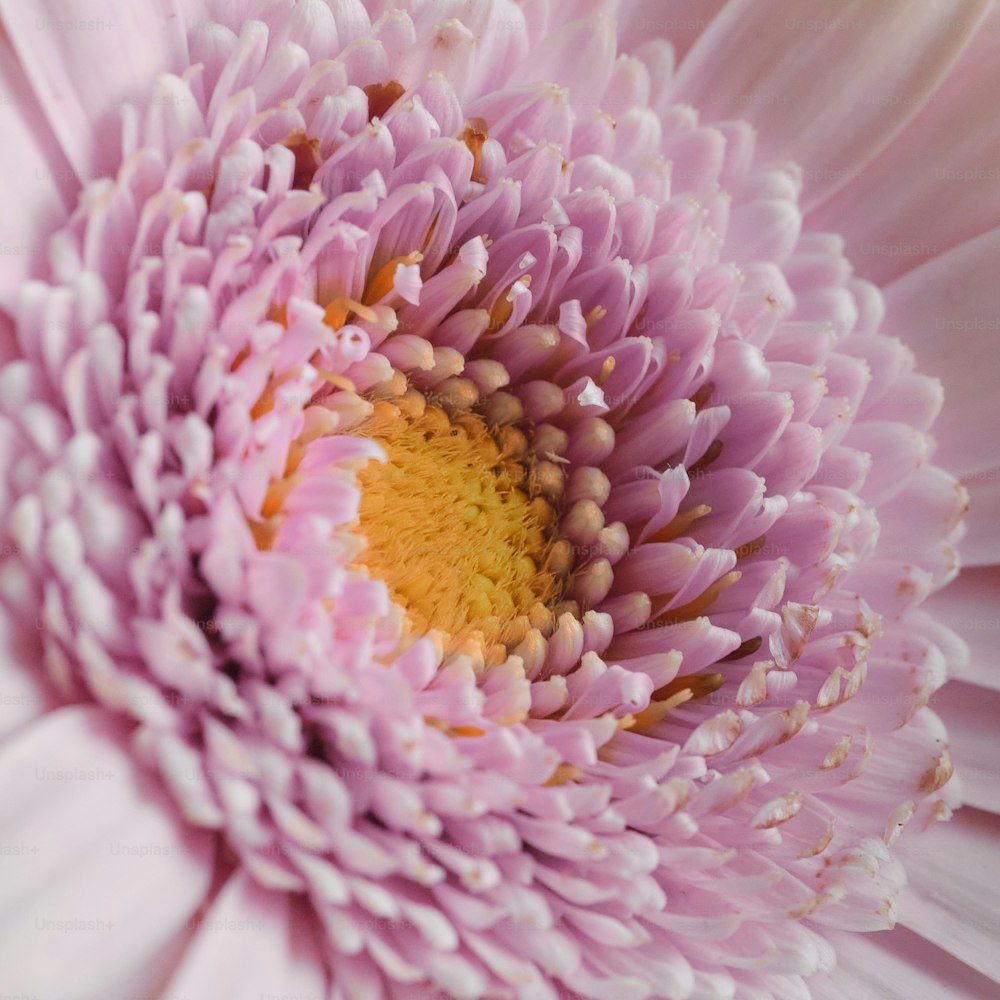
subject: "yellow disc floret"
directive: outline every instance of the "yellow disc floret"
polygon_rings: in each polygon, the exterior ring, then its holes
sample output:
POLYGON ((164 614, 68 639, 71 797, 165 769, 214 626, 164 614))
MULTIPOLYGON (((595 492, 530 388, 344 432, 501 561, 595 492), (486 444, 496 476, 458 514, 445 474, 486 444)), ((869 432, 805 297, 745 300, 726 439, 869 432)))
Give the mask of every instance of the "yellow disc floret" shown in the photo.
POLYGON ((477 638, 487 648, 518 643, 531 627, 543 627, 551 618, 551 606, 559 590, 557 580, 547 567, 554 511, 545 500, 530 495, 530 456, 505 453, 483 419, 469 412, 452 417, 439 406, 427 405, 406 414, 395 405, 381 401, 365 424, 355 431, 376 440, 386 453, 387 462, 371 461, 357 473, 361 492, 358 531, 368 542, 358 561, 374 576, 383 580, 417 629, 439 629, 455 640, 477 638))

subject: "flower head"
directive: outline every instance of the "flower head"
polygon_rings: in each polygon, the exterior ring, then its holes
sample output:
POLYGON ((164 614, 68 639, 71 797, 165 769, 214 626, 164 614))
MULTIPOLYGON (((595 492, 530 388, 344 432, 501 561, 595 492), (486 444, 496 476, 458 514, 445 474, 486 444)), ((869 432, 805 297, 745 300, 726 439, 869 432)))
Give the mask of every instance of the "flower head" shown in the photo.
MULTIPOLYGON (((804 995, 804 977, 835 964, 829 931, 891 927, 903 874, 892 848, 903 829, 947 818, 950 760, 941 723, 923 707, 944 678, 950 635, 919 605, 955 574, 966 491, 929 461, 941 392, 900 342, 881 333, 881 294, 852 274, 837 236, 802 229, 799 170, 755 153, 755 130, 739 119, 708 125, 674 97, 672 49, 657 38, 619 54, 615 20, 603 14, 571 20, 544 5, 302 3, 222 6, 182 22, 190 66, 157 76, 123 111, 123 151, 92 150, 102 169, 51 236, 47 258, 11 300, 16 354, 0 372, 7 476, 3 531, 20 558, 4 562, 0 588, 11 614, 38 622, 42 662, 78 738, 125 740, 167 794, 221 880, 221 912, 287 912, 304 957, 296 975, 347 1000, 402 996, 646 998, 804 995)), ((206 956, 196 943, 174 974, 171 989, 202 988, 206 956)))

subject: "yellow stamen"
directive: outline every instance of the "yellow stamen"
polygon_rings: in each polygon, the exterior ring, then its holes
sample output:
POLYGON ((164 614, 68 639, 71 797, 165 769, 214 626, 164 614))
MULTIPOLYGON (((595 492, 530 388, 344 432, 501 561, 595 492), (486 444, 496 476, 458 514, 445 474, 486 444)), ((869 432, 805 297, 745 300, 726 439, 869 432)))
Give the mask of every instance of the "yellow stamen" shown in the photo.
POLYGON ((667 542, 686 534, 694 522, 710 513, 712 509, 709 505, 700 504, 687 511, 680 512, 669 522, 647 539, 648 542, 667 542))
MULTIPOLYGON (((513 299, 510 295, 518 282, 514 282, 508 289, 506 293, 500 296, 493 305, 490 311, 490 320, 487 330, 491 333, 495 333, 506 324, 513 312, 513 299)), ((531 274, 524 274, 517 280, 527 289, 531 284, 531 274)))
POLYGON ((265 520, 278 514, 288 496, 299 483, 301 476, 292 475, 282 479, 273 481, 269 484, 261 510, 261 515, 265 520))
POLYGON ((376 322, 378 318, 377 314, 368 306, 346 297, 339 297, 334 299, 325 307, 324 322, 334 330, 339 330, 346 322, 349 315, 353 313, 363 320, 370 322, 376 322))
POLYGON ((747 557, 761 550, 766 543, 766 535, 761 535, 754 539, 733 550, 738 559, 747 557))
POLYGON ((717 672, 712 674, 701 673, 679 676, 654 692, 654 697, 658 699, 670 698, 680 692, 687 691, 692 698, 701 698, 713 693, 719 689, 725 682, 725 675, 717 672))
POLYGON ((473 166, 471 174, 471 180, 478 183, 485 183, 488 179, 482 172, 482 153, 484 144, 488 136, 488 125, 483 118, 469 118, 465 127, 458 137, 469 149, 473 156, 473 166))
POLYGON ((403 256, 395 257, 379 268, 369 281, 364 294, 365 302, 370 305, 378 302, 393 289, 397 265, 409 266, 423 261, 423 254, 415 251, 403 256))
POLYGON ((583 773, 581 769, 577 766, 565 763, 561 763, 555 769, 550 777, 543 784, 547 787, 551 787, 566 784, 579 778, 583 773))
POLYGON ((680 607, 665 611, 653 621, 662 626, 670 625, 689 620, 705 614, 711 607, 719 595, 723 590, 739 581, 743 573, 734 570, 726 574, 712 584, 696 598, 690 602, 680 607))
POLYGON ((642 711, 632 716, 632 724, 630 728, 643 729, 653 725, 665 718, 670 711, 693 698, 693 692, 689 689, 684 689, 677 692, 668 698, 660 701, 653 701, 642 711))

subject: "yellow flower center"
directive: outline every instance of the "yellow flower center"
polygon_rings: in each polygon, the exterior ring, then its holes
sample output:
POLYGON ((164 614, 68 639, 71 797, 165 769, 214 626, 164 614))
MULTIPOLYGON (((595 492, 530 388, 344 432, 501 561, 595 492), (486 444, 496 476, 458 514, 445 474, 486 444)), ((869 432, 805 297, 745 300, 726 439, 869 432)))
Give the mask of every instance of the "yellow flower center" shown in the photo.
POLYGON ((406 413, 394 404, 379 402, 373 415, 354 431, 377 441, 387 455, 387 462, 371 461, 358 472, 361 495, 358 530, 368 542, 358 561, 374 576, 385 582, 416 628, 442 630, 454 640, 477 639, 487 651, 518 644, 531 627, 543 628, 552 620, 551 605, 559 597, 560 583, 548 566, 556 512, 545 499, 530 496, 531 458, 522 448, 517 455, 500 447, 501 435, 473 413, 452 416, 436 405, 409 407, 406 413))

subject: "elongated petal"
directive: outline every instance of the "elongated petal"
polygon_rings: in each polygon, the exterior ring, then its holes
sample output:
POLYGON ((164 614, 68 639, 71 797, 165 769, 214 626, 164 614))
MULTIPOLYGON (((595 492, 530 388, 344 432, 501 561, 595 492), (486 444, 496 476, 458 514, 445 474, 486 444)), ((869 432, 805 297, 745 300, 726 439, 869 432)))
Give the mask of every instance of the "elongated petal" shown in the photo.
POLYGON ((877 997, 881 1000, 914 1000, 918 997, 944 996, 958 1000, 979 1000, 996 992, 996 983, 935 945, 933 936, 926 938, 902 926, 886 933, 854 935, 833 931, 829 936, 837 951, 838 963, 834 973, 817 975, 809 981, 816 1000, 839 1000, 846 995, 861 997, 877 997))
POLYGON ((126 100, 146 102, 151 80, 157 73, 183 70, 187 52, 181 25, 171 0, 161 4, 135 5, 123 0, 106 0, 82 5, 71 0, 42 0, 29 6, 13 0, 1 0, 0 17, 46 117, 65 155, 81 182, 114 171, 121 154, 120 103, 126 100), (141 46, 133 42, 141 37, 141 46))
POLYGON ((1000 521, 1000 466, 969 475, 962 481, 969 493, 969 512, 966 522, 967 532, 959 543, 959 551, 964 564, 970 566, 987 566, 1000 564, 1000 538, 995 528, 1000 521))
POLYGON ((846 249, 859 273, 872 280, 884 283, 1000 224, 1000 190, 995 166, 1000 159, 1000 143, 992 97, 1000 85, 1000 69, 996 56, 996 33, 1000 28, 1000 12, 994 7, 962 58, 925 107, 872 163, 848 176, 848 183, 810 215, 810 224, 836 231, 844 237, 846 249))
POLYGON ((933 697, 932 706, 948 727, 951 755, 961 781, 963 803, 1000 814, 1000 738, 996 731, 996 720, 1000 705, 1000 693, 958 680, 952 680, 933 697))
POLYGON ((803 169, 806 208, 820 201, 878 153, 929 98, 971 37, 988 5, 984 0, 948 0, 918 7, 904 0, 888 0, 875 6, 862 0, 818 0, 806 9, 794 0, 732 0, 696 43, 677 73, 676 98, 709 110, 711 118, 744 117, 760 130, 760 141, 767 155, 785 160, 791 151, 803 169))
POLYGON ((304 901, 283 893, 274 893, 259 887, 245 874, 237 873, 231 877, 211 906, 193 925, 196 931, 182 962, 166 989, 166 995, 199 997, 257 995, 324 996, 326 988, 326 977, 317 949, 313 930, 307 921, 304 901))
POLYGON ((129 752, 128 726, 97 707, 73 707, 54 712, 0 748, 0 768, 6 800, 0 823, 4 890, 0 910, 0 952, 6 988, 32 995, 80 998, 142 994, 159 984, 184 941, 186 924, 202 902, 212 877, 213 836, 182 824, 162 790, 152 783, 129 752))
POLYGON ((994 391, 997 349, 1000 338, 1000 285, 996 282, 993 262, 1000 251, 1000 230, 995 230, 958 247, 898 279, 886 288, 886 332, 899 336, 913 349, 923 370, 934 372, 943 381, 947 404, 933 431, 940 445, 936 462, 959 476, 1000 466, 1000 439, 984 429, 1000 425, 1000 396, 994 391))
POLYGON ((678 63, 682 59, 701 33, 705 31, 725 5, 726 0, 704 0, 694 9, 687 0, 627 0, 619 5, 618 15, 622 23, 619 32, 619 42, 621 47, 626 50, 639 48, 652 38, 661 37, 668 38, 678 63))
POLYGON ((950 822, 937 824, 906 847, 911 882, 899 902, 902 923, 991 979, 1000 982, 1000 957, 994 947, 996 928, 1000 919, 1000 905, 995 894, 982 891, 983 886, 996 884, 999 864, 995 848, 1000 822, 997 816, 969 807, 958 812, 950 822))
POLYGON ((6 612, 0 612, 0 688, 2 695, 0 702, 0 742, 38 718, 57 704, 54 692, 37 668, 40 655, 35 635, 6 612))
POLYGON ((961 679, 1000 692, 1000 663, 997 658, 997 648, 1000 641, 1000 569, 996 565, 978 567, 966 567, 954 582, 930 598, 926 607, 941 623, 953 630, 958 637, 970 647, 967 663, 959 667, 958 675, 961 679))
POLYGON ((40 106, 30 97, 29 85, 7 36, 0 30, 0 93, 5 96, 0 102, 0 132, 11 149, 17 150, 17 155, 5 157, 4 179, 0 192, 0 309, 11 309, 14 292, 44 257, 47 236, 71 206, 78 186, 77 179, 62 152, 40 106), (23 95, 23 101, 13 101, 14 94, 23 95))

